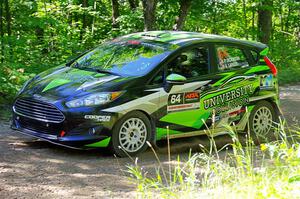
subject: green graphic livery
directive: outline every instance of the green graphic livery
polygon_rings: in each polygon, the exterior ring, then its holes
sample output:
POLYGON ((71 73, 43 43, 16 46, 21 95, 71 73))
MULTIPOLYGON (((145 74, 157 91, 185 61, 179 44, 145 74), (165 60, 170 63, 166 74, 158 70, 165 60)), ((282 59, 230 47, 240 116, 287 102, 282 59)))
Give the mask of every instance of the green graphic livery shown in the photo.
POLYGON ((263 137, 271 133, 279 113, 278 105, 279 103, 278 92, 277 69, 267 56, 269 50, 266 45, 256 42, 245 41, 227 37, 189 32, 157 31, 152 31, 131 34, 106 42, 65 64, 41 73, 26 83, 20 91, 13 105, 13 119, 12 128, 16 129, 25 134, 67 147, 85 149, 100 147, 106 147, 118 156, 135 155, 147 149, 147 141, 155 145, 159 140, 198 136, 220 136, 228 133, 228 126, 232 126, 240 133, 245 133, 249 130, 263 137))

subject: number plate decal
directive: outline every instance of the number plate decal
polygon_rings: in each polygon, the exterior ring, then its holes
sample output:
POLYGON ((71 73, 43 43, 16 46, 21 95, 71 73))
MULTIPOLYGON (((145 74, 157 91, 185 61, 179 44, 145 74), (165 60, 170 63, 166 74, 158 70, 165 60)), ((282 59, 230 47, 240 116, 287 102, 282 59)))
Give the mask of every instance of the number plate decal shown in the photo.
POLYGON ((168 104, 167 108, 168 112, 179 111, 193 109, 198 109, 200 106, 200 94, 197 92, 187 92, 185 93, 178 93, 170 94, 168 98, 168 104))

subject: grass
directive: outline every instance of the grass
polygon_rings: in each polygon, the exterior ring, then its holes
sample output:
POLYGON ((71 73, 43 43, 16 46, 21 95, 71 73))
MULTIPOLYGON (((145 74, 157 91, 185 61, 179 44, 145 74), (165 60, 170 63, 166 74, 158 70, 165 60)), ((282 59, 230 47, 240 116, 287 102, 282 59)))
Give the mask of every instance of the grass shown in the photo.
MULTIPOLYGON (((240 141, 240 137, 232 128, 228 127, 233 142, 226 147, 219 150, 212 136, 210 139, 210 148, 206 149, 202 145, 198 146, 204 151, 201 153, 190 153, 187 161, 181 161, 180 156, 175 160, 171 161, 169 153, 169 161, 166 167, 162 165, 157 154, 150 144, 149 145, 155 154, 158 164, 155 176, 149 176, 147 171, 140 167, 137 162, 132 166, 127 167, 132 179, 136 182, 138 191, 140 198, 252 198, 300 198, 300 144, 288 132, 282 123, 275 131, 276 140, 256 145, 252 139, 249 131, 247 134, 245 144, 240 141)), ((300 138, 300 131, 294 131, 296 138, 300 138)))

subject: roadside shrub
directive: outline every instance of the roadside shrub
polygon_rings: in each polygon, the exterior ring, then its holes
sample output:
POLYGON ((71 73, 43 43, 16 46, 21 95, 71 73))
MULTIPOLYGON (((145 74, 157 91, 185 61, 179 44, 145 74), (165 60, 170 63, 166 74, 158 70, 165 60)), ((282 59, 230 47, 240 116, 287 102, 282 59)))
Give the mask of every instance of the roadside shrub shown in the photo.
POLYGON ((284 84, 292 83, 296 83, 299 81, 300 69, 300 51, 299 46, 297 46, 296 38, 292 35, 287 35, 283 33, 279 32, 275 34, 274 33, 274 38, 271 42, 269 46, 270 46, 270 53, 271 59, 275 64, 277 67, 279 71, 279 83, 284 84))
MULTIPOLYGON (((211 149, 207 150, 201 146, 205 153, 200 153, 190 154, 189 159, 185 162, 180 160, 179 155, 176 161, 178 165, 170 167, 170 162, 157 168, 156 176, 149 176, 148 172, 141 168, 137 163, 133 166, 129 166, 128 172, 137 184, 137 189, 142 198, 154 197, 161 198, 261 198, 293 198, 300 195, 300 144, 295 141, 295 138, 289 136, 283 127, 279 127, 276 132, 278 140, 262 144, 256 146, 248 134, 246 137, 246 146, 242 146, 239 136, 231 129, 230 134, 232 138, 231 151, 227 150, 225 157, 220 158, 222 154, 216 149, 212 149, 216 146, 212 137, 211 149), (169 166, 169 170, 165 168, 169 166), (162 175, 164 171, 166 174, 162 175)), ((296 131, 296 138, 299 138, 300 133, 296 131)))
POLYGON ((24 83, 26 81, 34 76, 36 74, 24 72, 26 70, 22 68, 16 69, 12 69, 8 67, 3 67, 1 71, 0 72, 0 102, 11 102, 24 83))

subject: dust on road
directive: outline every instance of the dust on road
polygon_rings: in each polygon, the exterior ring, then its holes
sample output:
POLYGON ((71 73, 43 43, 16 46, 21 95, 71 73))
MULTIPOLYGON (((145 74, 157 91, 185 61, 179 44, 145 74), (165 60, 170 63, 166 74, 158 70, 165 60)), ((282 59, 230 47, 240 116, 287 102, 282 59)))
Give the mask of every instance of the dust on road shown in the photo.
MULTIPOLYGON (((135 187, 134 183, 130 181, 126 172, 126 166, 134 163, 128 158, 117 159, 107 154, 102 150, 81 151, 68 149, 50 144, 44 141, 32 140, 32 138, 22 135, 10 129, 8 122, 0 122, 0 198, 132 198, 136 196, 135 187)), ((281 107, 291 125, 297 124, 300 119, 300 86, 281 87, 281 107)), ((171 145, 172 149, 172 158, 174 161, 179 153, 183 161, 188 157, 188 152, 189 147, 198 147, 199 142, 205 142, 198 138, 188 139, 173 141, 171 145)), ((149 150, 138 157, 140 165, 145 167, 149 170, 153 170, 158 165, 152 152, 149 150)), ((159 155, 162 162, 165 163, 168 161, 167 154, 164 147, 159 155)), ((218 137, 219 141, 227 142, 222 137, 218 137)))

